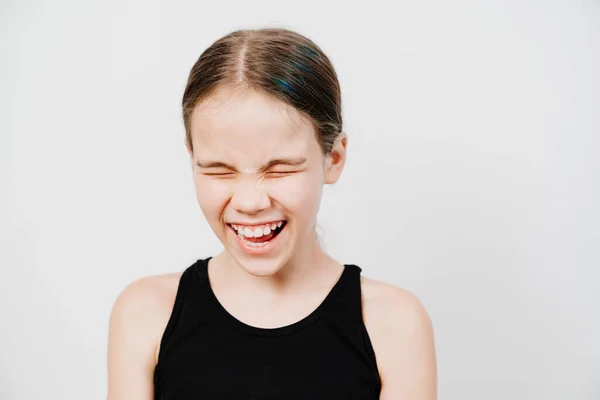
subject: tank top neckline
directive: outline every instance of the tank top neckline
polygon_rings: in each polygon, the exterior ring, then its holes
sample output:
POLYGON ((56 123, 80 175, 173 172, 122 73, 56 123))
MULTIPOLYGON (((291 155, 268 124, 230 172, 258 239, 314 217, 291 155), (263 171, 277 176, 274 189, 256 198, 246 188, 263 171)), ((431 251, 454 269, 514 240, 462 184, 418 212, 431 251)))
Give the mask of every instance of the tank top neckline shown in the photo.
POLYGON ((290 334, 300 330, 312 324, 317 321, 345 284, 348 279, 352 269, 358 269, 358 267, 352 264, 343 264, 344 268, 338 279, 321 303, 311 312, 306 316, 299 320, 290 324, 278 327, 270 328, 259 327, 248 324, 240 320, 226 310, 216 296, 212 288, 208 274, 208 263, 212 257, 207 258, 199 261, 199 272, 204 278, 208 296, 211 303, 214 309, 221 318, 235 329, 250 335, 261 336, 280 336, 290 334))

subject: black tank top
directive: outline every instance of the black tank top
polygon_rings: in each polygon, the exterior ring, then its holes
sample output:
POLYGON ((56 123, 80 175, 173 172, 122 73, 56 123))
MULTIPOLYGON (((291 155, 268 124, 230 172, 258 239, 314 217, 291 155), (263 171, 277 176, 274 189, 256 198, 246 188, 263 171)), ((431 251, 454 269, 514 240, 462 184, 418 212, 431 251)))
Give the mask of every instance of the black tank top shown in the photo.
POLYGON ((355 265, 346 265, 341 276, 323 302, 308 316, 293 324, 275 328, 261 328, 248 325, 229 314, 216 298, 211 288, 207 271, 209 258, 196 262, 184 271, 181 277, 172 313, 161 340, 158 362, 154 372, 155 400, 236 399, 275 400, 309 399, 313 400, 356 399, 366 400, 379 398, 381 387, 375 356, 362 318, 360 278, 361 268, 355 265))

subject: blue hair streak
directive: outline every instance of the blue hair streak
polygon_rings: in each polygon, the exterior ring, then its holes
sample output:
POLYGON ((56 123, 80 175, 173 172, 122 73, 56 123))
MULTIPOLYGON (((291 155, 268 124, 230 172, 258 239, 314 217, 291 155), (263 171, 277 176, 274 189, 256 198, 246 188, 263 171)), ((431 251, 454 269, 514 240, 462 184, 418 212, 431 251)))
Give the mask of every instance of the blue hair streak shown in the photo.
POLYGON ((273 80, 278 86, 282 88, 287 92, 294 96, 295 98, 297 95, 297 94, 293 87, 287 82, 279 78, 273 78, 273 80))
POLYGON ((294 61, 294 64, 297 68, 302 70, 306 72, 310 72, 310 69, 303 64, 298 62, 294 61))

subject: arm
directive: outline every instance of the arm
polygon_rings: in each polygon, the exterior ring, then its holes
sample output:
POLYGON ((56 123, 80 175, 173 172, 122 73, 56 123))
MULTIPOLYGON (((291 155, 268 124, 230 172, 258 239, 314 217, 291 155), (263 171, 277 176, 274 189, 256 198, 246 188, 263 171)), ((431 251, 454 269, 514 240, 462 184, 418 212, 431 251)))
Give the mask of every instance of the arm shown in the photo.
POLYGON ((152 400, 154 395, 153 374, 155 365, 157 345, 160 337, 160 328, 166 325, 165 317, 162 311, 165 307, 160 304, 161 296, 157 295, 157 277, 149 277, 138 280, 130 285, 120 294, 115 303, 110 318, 108 348, 108 400, 152 400))
POLYGON ((427 312, 417 298, 409 292, 396 288, 392 290, 387 289, 385 294, 370 301, 365 311, 365 323, 370 322, 374 348, 382 382, 380 400, 437 400, 437 367, 432 324, 427 312))

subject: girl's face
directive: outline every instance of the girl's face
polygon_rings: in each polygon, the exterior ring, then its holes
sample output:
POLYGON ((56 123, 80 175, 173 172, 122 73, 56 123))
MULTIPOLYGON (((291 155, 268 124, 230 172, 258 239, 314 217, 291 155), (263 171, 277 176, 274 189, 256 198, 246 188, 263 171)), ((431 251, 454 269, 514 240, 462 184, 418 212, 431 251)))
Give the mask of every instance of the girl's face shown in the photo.
POLYGON ((292 260, 307 260, 318 247, 316 241, 316 221, 324 183, 334 183, 340 175, 344 164, 346 140, 342 133, 338 139, 332 155, 324 156, 317 141, 313 125, 296 110, 263 93, 250 90, 243 92, 222 89, 196 107, 191 116, 191 137, 193 149, 190 153, 198 202, 209 224, 228 252, 242 268, 255 275, 272 275, 292 260))

